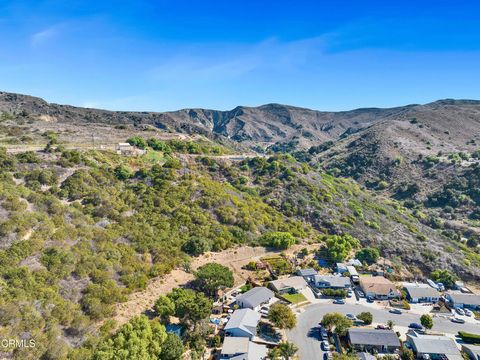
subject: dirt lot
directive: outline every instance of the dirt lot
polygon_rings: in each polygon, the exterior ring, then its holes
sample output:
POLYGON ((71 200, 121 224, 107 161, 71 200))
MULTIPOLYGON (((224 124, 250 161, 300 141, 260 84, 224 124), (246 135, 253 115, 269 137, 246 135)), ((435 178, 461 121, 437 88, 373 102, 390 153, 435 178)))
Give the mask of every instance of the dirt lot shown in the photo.
MULTIPOLYGON (((176 269, 166 276, 152 279, 146 289, 143 291, 131 294, 128 301, 117 305, 117 313, 114 317, 119 327, 133 317, 141 314, 152 307, 157 298, 161 295, 166 294, 175 288, 185 284, 194 279, 194 275, 181 269, 176 269)), ((209 262, 216 262, 222 264, 231 268, 234 274, 235 282, 235 286, 239 285, 245 281, 248 277, 249 272, 240 268, 249 262, 257 260, 266 255, 280 254, 280 251, 269 251, 262 247, 252 247, 244 246, 215 253, 208 253, 192 260, 191 266, 193 270, 209 262)), ((287 254, 292 254, 304 247, 311 249, 316 245, 297 245, 284 252, 287 254)))

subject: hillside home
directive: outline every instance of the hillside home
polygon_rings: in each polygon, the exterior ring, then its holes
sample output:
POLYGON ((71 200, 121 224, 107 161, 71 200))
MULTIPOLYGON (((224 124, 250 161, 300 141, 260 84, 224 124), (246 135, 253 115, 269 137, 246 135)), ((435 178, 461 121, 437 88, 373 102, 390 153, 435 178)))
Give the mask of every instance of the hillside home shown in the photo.
POLYGON ((316 275, 314 278, 314 284, 316 288, 323 289, 327 288, 332 289, 347 289, 351 287, 351 282, 348 277, 329 275, 316 275))
POLYGON ((428 358, 432 360, 464 360, 454 340, 446 336, 434 335, 429 335, 419 334, 414 331, 409 331, 407 334, 407 342, 410 346, 418 359, 424 359, 428 358))
POLYGON ((269 289, 265 287, 255 287, 244 293, 236 297, 236 302, 239 308, 248 308, 257 311, 263 306, 269 304, 274 297, 274 293, 269 289))
POLYGON ((239 309, 234 312, 225 327, 224 330, 227 336, 238 337, 244 337, 250 339, 257 335, 257 326, 262 316, 257 312, 253 310, 246 308, 248 309, 239 309))
POLYGON ((306 269, 300 269, 296 271, 296 275, 303 277, 307 282, 313 282, 314 277, 319 273, 314 269, 312 268, 308 268, 306 269))
POLYGON ((397 335, 394 331, 390 330, 359 328, 352 328, 348 330, 348 342, 356 351, 365 352, 392 353, 400 349, 400 341, 397 335))
POLYGON ((299 276, 294 276, 288 278, 275 280, 269 282, 269 287, 274 291, 280 294, 291 293, 297 293, 303 291, 308 286, 306 282, 303 277, 299 276))
POLYGON ((371 297, 380 300, 386 300, 396 298, 400 295, 394 284, 389 280, 384 277, 380 276, 361 276, 359 282, 361 288, 367 297, 371 297))
POLYGON ((225 337, 220 357, 221 360, 263 360, 267 358, 268 351, 266 345, 257 344, 251 341, 245 337, 225 337))
POLYGON ((480 295, 474 294, 460 293, 449 292, 445 296, 449 303, 451 307, 456 308, 468 308, 474 310, 480 310, 480 295))
POLYGON ((439 301, 440 295, 438 291, 427 284, 415 283, 404 283, 404 289, 407 294, 407 299, 412 303, 435 303, 439 301))

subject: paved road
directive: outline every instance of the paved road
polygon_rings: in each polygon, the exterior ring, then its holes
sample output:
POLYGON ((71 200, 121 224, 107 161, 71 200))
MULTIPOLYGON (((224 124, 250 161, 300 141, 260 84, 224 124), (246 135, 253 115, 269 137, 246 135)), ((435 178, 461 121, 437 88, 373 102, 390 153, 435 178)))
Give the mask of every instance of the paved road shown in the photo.
MULTIPOLYGON (((314 360, 323 359, 323 352, 320 348, 319 332, 318 331, 319 323, 325 313, 334 312, 339 312, 344 314, 351 313, 356 315, 364 311, 370 311, 373 315, 373 323, 380 323, 385 324, 389 320, 393 320, 396 326, 407 327, 410 323, 415 322, 420 323, 419 316, 421 315, 405 312, 401 315, 390 314, 386 309, 377 309, 361 304, 351 304, 337 305, 329 303, 309 305, 304 312, 298 315, 296 328, 287 332, 287 336, 288 340, 296 344, 299 348, 299 355, 301 360, 314 360)), ((461 330, 469 332, 480 333, 480 323, 471 323, 459 324, 453 323, 448 319, 435 317, 433 331, 455 334, 461 330)))

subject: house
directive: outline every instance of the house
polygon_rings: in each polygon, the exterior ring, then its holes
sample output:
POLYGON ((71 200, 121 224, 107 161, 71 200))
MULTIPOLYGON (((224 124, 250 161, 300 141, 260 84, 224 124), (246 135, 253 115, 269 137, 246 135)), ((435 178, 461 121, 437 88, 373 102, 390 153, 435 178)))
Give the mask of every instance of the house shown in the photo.
POLYGON ((360 286, 367 297, 371 297, 380 300, 385 300, 399 297, 399 292, 391 281, 381 276, 361 276, 359 282, 360 286))
POLYGON ((357 351, 362 351, 384 353, 392 353, 400 349, 400 341, 396 333, 392 330, 371 329, 363 328, 353 328, 348 330, 348 343, 357 351))
POLYGON ((456 308, 468 308, 474 310, 480 310, 480 295, 474 294, 460 293, 449 292, 445 296, 449 303, 451 307, 456 308))
POLYGON ((261 315, 257 312, 251 309, 245 308, 247 309, 239 309, 234 312, 224 328, 225 333, 229 336, 236 337, 245 337, 250 339, 257 335, 257 325, 261 318, 261 315))
POLYGON ((480 360, 480 347, 479 345, 463 344, 461 345, 462 349, 462 353, 463 352, 468 355, 471 360, 480 360))
POLYGON ((337 273, 342 274, 346 272, 347 272, 347 265, 343 263, 336 263, 336 269, 337 273))
POLYGON ((429 335, 419 334, 414 331, 408 331, 406 343, 407 342, 415 353, 417 358, 421 358, 425 359, 428 358, 432 360, 442 360, 446 359, 451 360, 462 360, 463 358, 454 340, 446 336, 436 335, 429 335))
POLYGON ((294 276, 288 278, 275 280, 269 282, 269 287, 274 291, 281 294, 288 293, 297 293, 303 290, 307 287, 307 284, 303 277, 299 276, 294 276))
POLYGON ((221 353, 220 359, 241 360, 261 360, 266 359, 268 351, 266 346, 252 342, 248 338, 240 337, 225 337, 221 353))
POLYGON ((351 259, 347 261, 346 265, 349 266, 359 267, 362 266, 362 262, 360 260, 356 259, 351 259))
POLYGON ((404 289, 407 294, 407 299, 412 303, 435 303, 439 301, 440 295, 438 291, 427 284, 415 283, 404 283, 404 289))
POLYGON ((336 289, 347 289, 351 287, 351 282, 349 278, 340 276, 328 275, 316 275, 314 278, 314 283, 315 287, 325 289, 325 288, 336 289))
POLYGON ((236 302, 239 308, 248 308, 257 311, 261 308, 262 305, 269 304, 274 297, 274 293, 269 289, 265 287, 255 287, 240 295, 236 297, 236 302))
POLYGON ((300 269, 296 271, 296 275, 303 277, 307 282, 313 282, 314 276, 318 274, 318 273, 315 269, 311 268, 306 268, 308 269, 300 269))
POLYGON ((176 335, 179 337, 181 337, 183 331, 183 327, 179 324, 169 324, 167 325, 166 326, 166 331, 167 333, 171 333, 176 335))

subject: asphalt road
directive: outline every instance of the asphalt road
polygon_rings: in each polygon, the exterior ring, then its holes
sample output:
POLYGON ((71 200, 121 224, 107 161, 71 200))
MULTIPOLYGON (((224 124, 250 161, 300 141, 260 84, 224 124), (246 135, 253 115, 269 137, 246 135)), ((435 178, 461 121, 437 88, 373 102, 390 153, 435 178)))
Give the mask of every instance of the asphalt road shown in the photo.
MULTIPOLYGON (((299 348, 299 357, 303 360, 314 360, 323 359, 323 352, 320 347, 319 332, 319 324, 324 314, 331 312, 339 312, 343 314, 351 313, 356 315, 364 311, 372 312, 373 318, 373 323, 380 323, 385 324, 389 320, 393 320, 396 326, 408 327, 410 323, 415 322, 420 323, 420 315, 406 312, 400 315, 392 314, 384 309, 377 309, 360 304, 349 304, 339 305, 329 303, 325 304, 317 304, 311 305, 305 309, 305 311, 297 316, 297 326, 292 330, 287 332, 288 341, 295 343, 299 348)), ((459 324, 453 323, 448 319, 435 317, 432 331, 454 334, 461 330, 469 332, 480 333, 480 324, 471 323, 459 324)))

